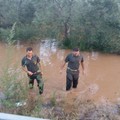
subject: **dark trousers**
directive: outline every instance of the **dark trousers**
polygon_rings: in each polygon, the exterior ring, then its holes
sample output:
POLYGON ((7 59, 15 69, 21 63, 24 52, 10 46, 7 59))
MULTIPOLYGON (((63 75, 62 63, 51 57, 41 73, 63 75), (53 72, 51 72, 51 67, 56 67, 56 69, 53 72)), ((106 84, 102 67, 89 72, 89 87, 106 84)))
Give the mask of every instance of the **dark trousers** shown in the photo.
POLYGON ((34 80, 36 79, 38 88, 39 88, 39 92, 41 92, 42 94, 44 85, 42 78, 43 77, 39 74, 37 74, 35 75, 29 76, 28 74, 29 80, 29 85, 30 89, 32 89, 34 84, 34 80))
POLYGON ((79 71, 77 72, 67 72, 66 79, 66 89, 67 91, 71 89, 71 87, 76 88, 77 88, 79 76, 79 71))

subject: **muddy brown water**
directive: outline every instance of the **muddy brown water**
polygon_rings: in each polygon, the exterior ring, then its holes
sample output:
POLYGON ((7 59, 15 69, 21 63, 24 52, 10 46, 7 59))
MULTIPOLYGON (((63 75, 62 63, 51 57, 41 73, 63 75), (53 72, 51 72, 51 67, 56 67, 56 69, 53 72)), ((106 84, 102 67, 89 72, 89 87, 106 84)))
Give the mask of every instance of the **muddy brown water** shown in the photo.
MULTIPOLYGON (((71 98, 72 99, 80 99, 84 98, 88 99, 92 99, 96 101, 102 101, 106 100, 115 101, 120 101, 120 56, 118 55, 106 54, 102 54, 98 52, 81 52, 82 55, 83 53, 85 64, 85 70, 86 74, 84 75, 80 74, 79 85, 78 83, 78 88, 74 90, 72 88, 70 92, 66 92, 65 90, 66 78, 65 80, 66 71, 65 73, 66 69, 65 67, 62 74, 60 74, 60 67, 64 61, 66 55, 71 52, 70 50, 58 49, 55 42, 50 42, 47 40, 40 43, 40 42, 28 44, 17 44, 13 49, 14 53, 12 57, 13 59, 11 64, 18 62, 17 63, 19 68, 21 64, 21 60, 24 55, 25 55, 25 51, 26 47, 31 46, 33 47, 34 51, 34 53, 38 55, 40 57, 43 71, 43 76, 45 80, 45 84, 44 93, 42 96, 46 98, 48 97, 55 92, 59 94, 59 96, 64 95, 69 102, 71 98)), ((2 43, 0 43, 0 71, 2 71, 2 66, 3 68, 6 63, 5 62, 7 58, 6 57, 6 45, 2 43)), ((26 77, 26 82, 27 80, 27 75, 26 77)), ((24 72, 21 74, 25 74, 24 72)))

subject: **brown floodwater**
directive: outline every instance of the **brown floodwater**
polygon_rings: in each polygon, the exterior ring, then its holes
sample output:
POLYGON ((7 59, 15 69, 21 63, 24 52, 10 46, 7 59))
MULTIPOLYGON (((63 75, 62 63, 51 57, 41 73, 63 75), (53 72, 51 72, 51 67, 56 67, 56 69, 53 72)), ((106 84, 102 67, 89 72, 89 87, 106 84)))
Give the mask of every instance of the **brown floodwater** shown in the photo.
MULTIPOLYGON (((84 75, 80 74, 80 77, 78 87, 75 91, 72 88, 70 92, 66 92, 65 89, 66 79, 65 74, 66 76, 66 69, 65 67, 62 74, 60 74, 60 68, 63 63, 65 58, 67 54, 71 52, 70 50, 58 49, 56 42, 52 41, 53 42, 46 40, 44 41, 35 43, 27 44, 21 44, 19 43, 11 49, 13 50, 12 61, 10 64, 16 63, 16 61, 19 69, 21 65, 21 60, 24 55, 26 54, 25 51, 26 47, 31 46, 33 47, 34 51, 34 53, 38 55, 40 57, 43 71, 43 77, 45 81, 45 84, 44 93, 42 96, 46 98, 53 94, 54 92, 59 94, 60 96, 62 95, 66 96, 66 98, 69 102, 69 99, 80 99, 84 98, 88 99, 92 99, 96 101, 102 101, 106 100, 115 101, 120 101, 120 56, 118 55, 108 54, 104 54, 97 52, 81 52, 82 55, 83 53, 84 58, 85 70, 86 74, 84 75), (68 94, 70 95, 68 97, 67 93, 68 94)), ((2 71, 2 69, 6 64, 6 60, 10 60, 9 59, 6 55, 6 45, 2 43, 0 43, 0 71, 2 71)), ((27 75, 26 77, 26 82, 27 80, 27 75)), ((24 72, 21 74, 25 74, 24 72)), ((8 56, 12 57, 9 55, 8 55, 8 56)))

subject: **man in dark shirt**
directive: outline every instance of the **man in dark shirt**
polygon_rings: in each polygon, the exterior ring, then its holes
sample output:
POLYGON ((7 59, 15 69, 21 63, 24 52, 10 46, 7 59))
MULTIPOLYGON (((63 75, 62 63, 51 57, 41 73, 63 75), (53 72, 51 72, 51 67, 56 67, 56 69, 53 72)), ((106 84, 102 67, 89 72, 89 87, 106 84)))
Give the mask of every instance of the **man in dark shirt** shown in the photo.
POLYGON ((79 76, 80 68, 80 64, 82 67, 83 75, 84 73, 84 61, 83 57, 80 53, 79 49, 78 48, 74 48, 72 52, 73 53, 68 54, 66 58, 65 57, 65 62, 62 67, 61 69, 63 69, 66 64, 67 63, 68 63, 66 73, 67 73, 66 76, 66 91, 70 90, 72 85, 73 88, 77 88, 79 76))
POLYGON ((43 92, 43 87, 44 85, 42 79, 42 72, 40 62, 40 60, 38 56, 33 54, 33 49, 30 47, 29 46, 26 50, 26 55, 27 56, 23 57, 21 64, 22 64, 22 68, 27 74, 29 78, 29 85, 30 89, 32 89, 34 84, 34 81, 36 78, 38 86, 39 90, 39 93, 42 94, 43 92))

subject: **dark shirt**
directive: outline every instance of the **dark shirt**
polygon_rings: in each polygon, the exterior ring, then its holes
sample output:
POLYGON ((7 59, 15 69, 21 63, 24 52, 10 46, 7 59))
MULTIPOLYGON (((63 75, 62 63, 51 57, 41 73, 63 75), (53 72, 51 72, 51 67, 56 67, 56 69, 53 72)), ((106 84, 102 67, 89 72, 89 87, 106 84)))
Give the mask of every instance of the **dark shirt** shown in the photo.
POLYGON ((71 54, 68 54, 65 60, 65 62, 68 62, 68 67, 73 70, 78 70, 81 62, 85 61, 84 60, 82 55, 78 56, 74 56, 71 52, 71 54))
POLYGON ((24 68, 26 66, 28 71, 31 71, 33 73, 37 72, 39 69, 38 64, 40 61, 39 57, 37 55, 33 55, 31 59, 31 60, 26 57, 28 56, 23 57, 22 62, 21 63, 24 68))

